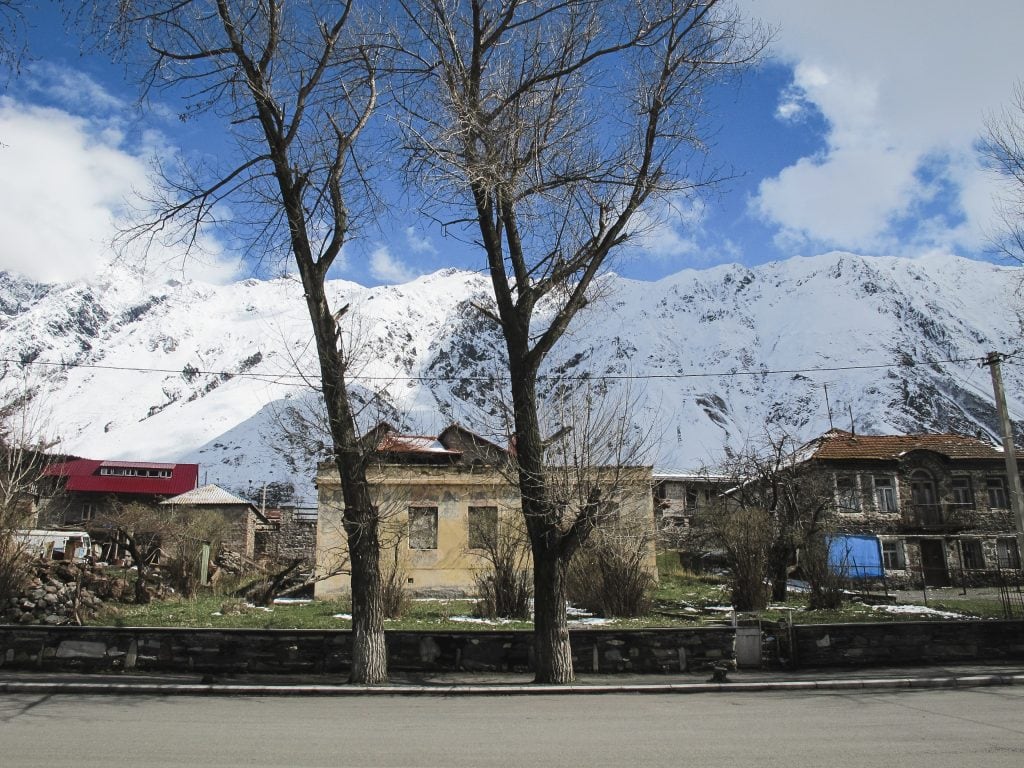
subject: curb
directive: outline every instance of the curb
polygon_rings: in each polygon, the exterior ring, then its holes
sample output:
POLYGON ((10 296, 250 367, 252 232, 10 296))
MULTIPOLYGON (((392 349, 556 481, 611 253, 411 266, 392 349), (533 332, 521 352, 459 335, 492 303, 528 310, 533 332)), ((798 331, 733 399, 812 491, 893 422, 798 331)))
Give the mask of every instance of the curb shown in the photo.
POLYGON ((962 689, 980 687, 1024 685, 1024 674, 993 674, 954 677, 854 678, 848 679, 719 683, 642 684, 612 685, 455 685, 448 686, 398 685, 365 686, 339 685, 180 684, 57 682, 0 682, 0 694, 82 695, 191 696, 423 696, 447 697, 458 696, 570 695, 642 694, 677 694, 863 690, 962 689))

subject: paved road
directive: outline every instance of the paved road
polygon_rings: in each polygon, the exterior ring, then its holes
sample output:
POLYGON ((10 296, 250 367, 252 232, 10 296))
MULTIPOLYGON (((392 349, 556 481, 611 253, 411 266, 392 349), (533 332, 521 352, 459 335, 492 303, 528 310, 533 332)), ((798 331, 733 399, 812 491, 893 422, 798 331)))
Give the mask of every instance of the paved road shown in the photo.
POLYGON ((1020 686, 963 690, 842 693, 777 693, 637 696, 447 698, 443 697, 291 698, 0 696, 0 764, 5 768, 59 765, 148 768, 158 766, 246 767, 275 766, 375 766, 398 767, 527 766, 600 768, 604 766, 723 766, 865 768, 1020 767, 1024 762, 1024 690, 1020 686))

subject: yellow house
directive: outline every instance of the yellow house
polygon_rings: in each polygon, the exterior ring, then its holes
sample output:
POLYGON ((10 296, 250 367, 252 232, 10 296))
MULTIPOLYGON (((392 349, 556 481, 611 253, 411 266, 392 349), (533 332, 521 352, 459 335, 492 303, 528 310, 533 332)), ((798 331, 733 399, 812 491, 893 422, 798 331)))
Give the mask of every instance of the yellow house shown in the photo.
MULTIPOLYGON (((397 567, 409 591, 420 596, 456 597, 475 594, 475 577, 486 564, 485 536, 481 532, 497 530, 514 531, 522 528, 519 495, 506 450, 455 424, 437 436, 400 435, 384 424, 366 437, 375 442, 378 461, 368 468, 368 477, 382 517, 382 564, 385 569, 397 567)), ((317 598, 338 597, 348 593, 347 548, 342 522, 343 499, 339 478, 333 462, 320 465, 317 478, 318 493, 317 570, 321 579, 314 590, 317 598)), ((655 530, 651 467, 614 468, 616 519, 630 521, 643 536, 655 530)), ((657 576, 652 534, 648 538, 648 571, 657 576)), ((599 468, 585 470, 590 477, 613 473, 599 468)))

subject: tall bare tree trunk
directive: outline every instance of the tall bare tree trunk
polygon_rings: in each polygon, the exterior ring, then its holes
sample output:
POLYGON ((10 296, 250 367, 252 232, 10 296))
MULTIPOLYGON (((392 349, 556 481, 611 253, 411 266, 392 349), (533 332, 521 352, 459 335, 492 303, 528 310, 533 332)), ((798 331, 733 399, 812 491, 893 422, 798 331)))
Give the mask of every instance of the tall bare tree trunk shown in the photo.
POLYGON ((350 681, 369 684, 387 681, 387 653, 384 629, 384 611, 380 563, 380 547, 376 526, 361 528, 357 525, 352 527, 346 522, 349 549, 352 566, 351 588, 352 592, 353 636, 353 654, 350 681))
POLYGON ((556 550, 544 546, 543 542, 534 542, 533 550, 535 583, 535 630, 534 635, 535 683, 571 683, 574 679, 574 674, 566 611, 566 575, 569 561, 562 558, 556 550))
POLYGON ((300 272, 303 276, 310 316, 313 324, 321 368, 321 380, 335 454, 334 461, 341 481, 344 504, 343 517, 351 564, 351 581, 353 628, 353 660, 349 682, 368 684, 384 683, 388 677, 384 619, 383 588, 380 566, 379 519, 367 484, 364 458, 359 444, 354 415, 349 404, 345 376, 345 362, 339 344, 338 315, 332 314, 324 289, 324 282, 313 274, 308 280, 299 259, 300 272))

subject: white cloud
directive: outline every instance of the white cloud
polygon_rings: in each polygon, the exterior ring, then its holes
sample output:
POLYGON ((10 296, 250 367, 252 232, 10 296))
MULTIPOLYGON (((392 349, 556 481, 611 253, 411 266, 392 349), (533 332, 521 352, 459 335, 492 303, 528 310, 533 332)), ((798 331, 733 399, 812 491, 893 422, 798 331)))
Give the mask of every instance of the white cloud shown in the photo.
MULTIPOLYGON (((81 116, 58 108, 32 105, 8 97, 0 98, 0 232, 0 269, 13 271, 38 281, 57 282, 88 278, 111 261, 111 244, 131 198, 150 189, 148 154, 163 145, 151 133, 144 134, 138 151, 128 150, 118 115, 106 118, 81 116)), ((222 260, 218 243, 204 237, 205 254, 194 261, 185 261, 179 249, 156 245, 151 252, 151 265, 172 264, 177 274, 220 282, 232 277, 237 267, 222 260)))
POLYGON ((406 244, 413 253, 437 254, 437 250, 428 237, 418 235, 415 227, 411 226, 404 229, 406 244))
POLYGON ((860 249, 943 246, 977 249, 991 215, 994 182, 982 174, 973 145, 982 132, 985 116, 1010 100, 1015 80, 1024 76, 1024 49, 1019 44, 1019 31, 1024 25, 1024 4, 1013 0, 992 0, 969 7, 950 0, 903 0, 899 3, 865 0, 855 3, 794 3, 783 0, 748 0, 745 12, 779 26, 773 52, 793 68, 793 84, 781 94, 776 114, 783 120, 797 119, 807 108, 819 111, 828 125, 825 150, 818 156, 801 158, 761 185, 752 207, 780 229, 780 239, 790 246, 797 244, 860 249), (924 218, 907 243, 899 224, 935 198, 934 176, 939 176, 954 196, 947 216, 924 218))
POLYGON ((31 91, 48 96, 64 106, 78 110, 103 111, 122 110, 127 106, 125 102, 111 93, 87 74, 82 72, 48 62, 36 62, 25 76, 25 83, 31 91))
POLYGON ((662 259, 669 259, 691 255, 699 250, 698 239, 703 233, 703 224, 706 217, 705 203, 700 199, 676 196, 662 202, 656 209, 639 211, 632 219, 633 245, 647 255, 662 259))
POLYGON ((417 275, 410 268, 398 259, 392 256, 387 246, 380 246, 370 253, 370 272, 374 278, 387 283, 403 283, 412 280, 417 275))

